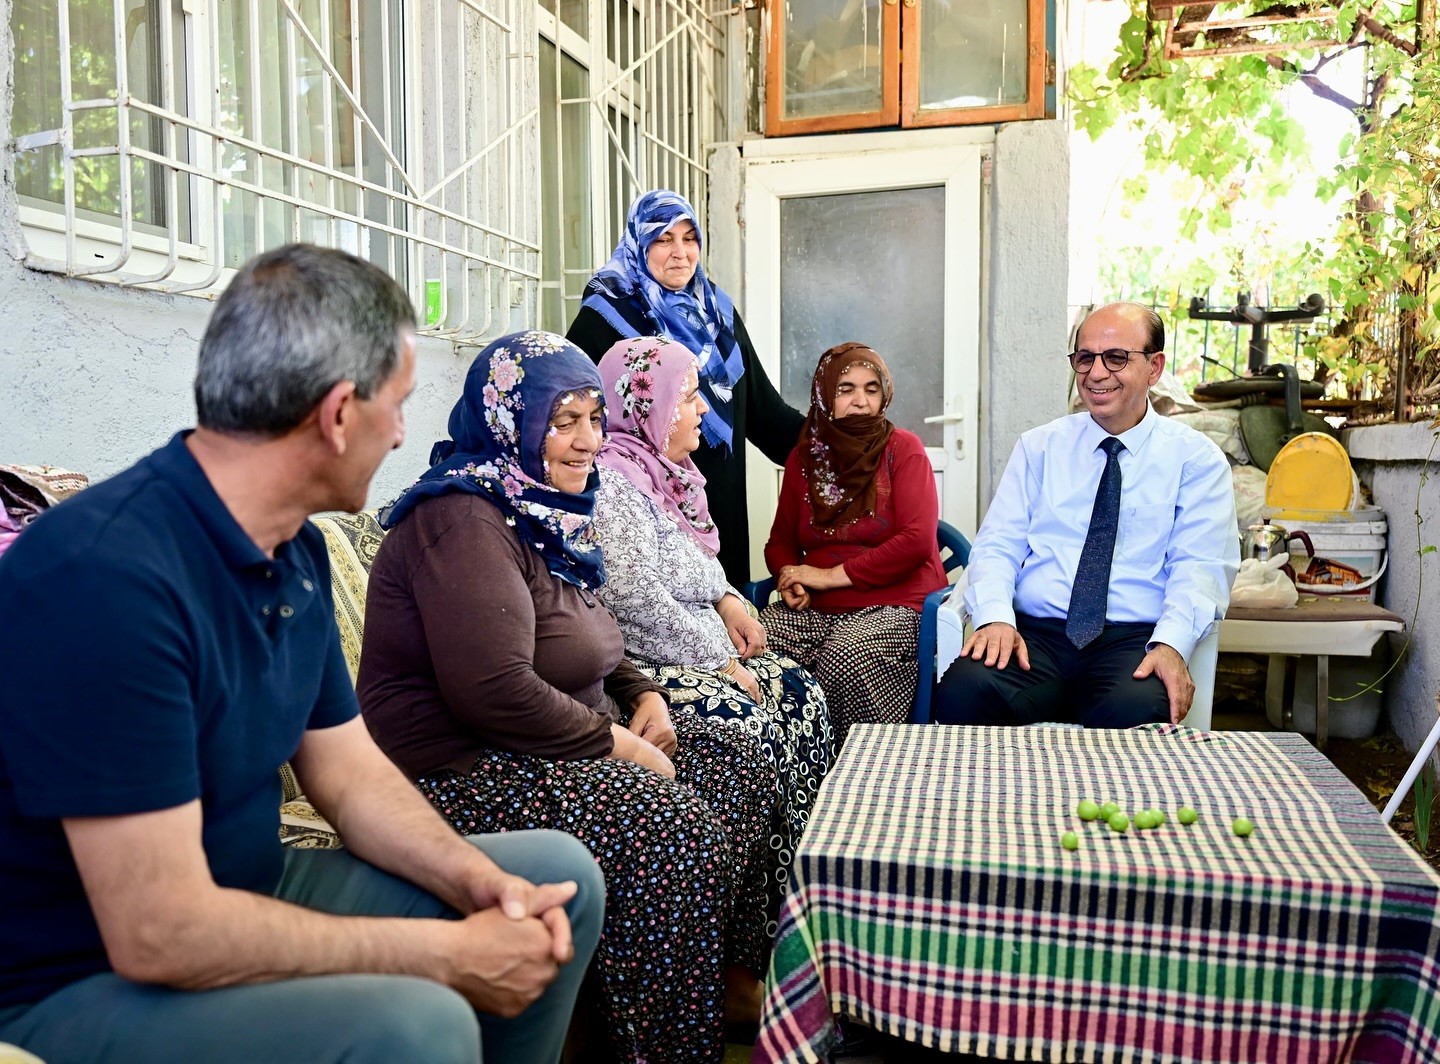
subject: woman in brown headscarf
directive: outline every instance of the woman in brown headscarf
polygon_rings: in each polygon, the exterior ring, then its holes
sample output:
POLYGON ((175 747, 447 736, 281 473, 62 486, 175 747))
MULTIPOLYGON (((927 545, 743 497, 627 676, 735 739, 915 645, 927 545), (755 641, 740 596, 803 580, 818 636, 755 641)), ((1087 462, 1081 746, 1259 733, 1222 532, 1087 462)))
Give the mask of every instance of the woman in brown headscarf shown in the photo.
POLYGON ((838 745, 856 722, 899 723, 906 719, 915 694, 919 621, 925 595, 947 583, 937 545, 938 501, 932 468, 920 439, 886 419, 894 384, 885 362, 870 347, 850 341, 822 354, 812 384, 810 409, 800 439, 786 462, 778 509, 765 550, 766 565, 777 578, 781 600, 761 612, 771 648, 809 667, 826 693, 838 745))

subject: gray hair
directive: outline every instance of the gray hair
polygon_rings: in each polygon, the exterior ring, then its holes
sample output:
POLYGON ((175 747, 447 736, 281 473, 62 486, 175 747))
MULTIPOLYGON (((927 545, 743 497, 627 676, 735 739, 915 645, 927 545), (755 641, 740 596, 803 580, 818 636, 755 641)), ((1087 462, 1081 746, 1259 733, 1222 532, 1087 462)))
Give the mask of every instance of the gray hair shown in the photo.
POLYGON ((296 427, 337 382, 352 381, 360 398, 370 398, 398 367, 403 327, 415 327, 414 309, 406 292, 380 268, 346 252, 303 244, 293 244, 260 254, 244 265, 218 300, 201 343, 194 387, 198 424, 214 431, 277 437, 296 427))

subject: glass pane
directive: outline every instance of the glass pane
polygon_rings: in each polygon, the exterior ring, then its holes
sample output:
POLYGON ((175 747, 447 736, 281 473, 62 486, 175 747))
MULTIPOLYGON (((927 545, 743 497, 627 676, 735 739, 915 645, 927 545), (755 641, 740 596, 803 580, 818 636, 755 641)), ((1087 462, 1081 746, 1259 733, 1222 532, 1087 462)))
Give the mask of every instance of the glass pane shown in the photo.
MULTIPOLYGON (((404 158, 399 89, 402 79, 398 0, 299 0, 294 6, 308 32, 327 49, 321 57, 275 0, 217 0, 215 12, 220 25, 217 123, 223 130, 269 148, 397 190, 402 186, 369 125, 359 120, 338 82, 357 95, 368 117, 384 131, 391 151, 404 158)), ((238 267, 259 251, 299 238, 341 248, 370 258, 401 277, 404 261, 390 239, 368 228, 282 203, 228 184, 222 187, 225 266, 238 267)), ((219 144, 219 168, 235 180, 386 224, 404 226, 401 210, 379 193, 361 195, 354 185, 225 140, 219 144)))
POLYGON ((943 446, 943 425, 924 425, 924 417, 943 413, 944 257, 945 189, 934 187, 783 199, 780 213, 782 395, 796 409, 807 410, 815 365, 824 350, 850 339, 868 344, 884 358, 894 377, 897 392, 888 415, 896 424, 917 433, 928 446, 943 446))
POLYGON ((782 10, 784 39, 784 85, 783 112, 785 119, 793 119, 878 111, 883 105, 882 70, 882 8, 880 0, 786 0, 782 10))
POLYGON ((608 107, 607 114, 614 137, 606 136, 609 183, 609 196, 611 208, 609 212, 610 231, 608 245, 611 249, 617 245, 624 230, 629 206, 641 192, 631 174, 639 171, 636 133, 636 125, 627 114, 623 114, 614 107, 608 107))
MULTIPOLYGON (((58 7, 52 0, 16 0, 11 22, 15 41, 15 108, 11 126, 16 136, 58 130, 62 127, 58 7)), ((115 42, 115 6, 108 0, 72 0, 68 3, 71 89, 74 101, 116 100, 119 72, 115 42)), ((129 0, 124 9, 125 39, 124 71, 131 95, 159 107, 165 104, 161 74, 161 0, 129 0)), ((120 211, 120 166, 118 154, 82 157, 74 161, 76 207, 81 217, 117 217, 120 211)), ((64 168, 61 147, 57 144, 15 154, 16 186, 22 199, 58 205, 64 202, 64 168)), ((160 164, 131 160, 132 214, 140 229, 163 227, 169 214, 171 171, 160 164)), ((109 105, 73 111, 72 126, 75 148, 117 148, 119 107, 109 105)), ((171 46, 176 72, 169 104, 177 113, 186 114, 184 14, 177 2, 171 8, 172 29, 171 46)), ((165 119, 136 112, 128 122, 131 146, 165 155, 167 148, 165 119)), ((189 238, 188 179, 174 180, 181 240, 189 238)), ((174 135, 174 153, 182 160, 188 159, 188 137, 179 130, 174 135)))
POLYGON ((542 7, 556 16, 560 22, 583 38, 588 40, 589 0, 543 0, 542 7))
POLYGON ((921 3, 918 8, 920 33, 920 109, 943 109, 1025 103, 1027 96, 1027 59, 1029 54, 1027 0, 971 0, 962 4, 921 3))
POLYGON ((607 58, 621 68, 628 68, 634 60, 635 56, 644 50, 642 43, 641 13, 631 0, 599 0, 606 4, 605 11, 606 40, 607 58))
POLYGON ((579 308, 581 295, 593 269, 591 231, 588 72, 567 54, 559 57, 558 85, 555 44, 540 38, 540 94, 542 213, 542 275, 541 328, 563 333, 579 308), (561 99, 578 101, 559 105, 562 113, 557 116, 557 102, 561 99))

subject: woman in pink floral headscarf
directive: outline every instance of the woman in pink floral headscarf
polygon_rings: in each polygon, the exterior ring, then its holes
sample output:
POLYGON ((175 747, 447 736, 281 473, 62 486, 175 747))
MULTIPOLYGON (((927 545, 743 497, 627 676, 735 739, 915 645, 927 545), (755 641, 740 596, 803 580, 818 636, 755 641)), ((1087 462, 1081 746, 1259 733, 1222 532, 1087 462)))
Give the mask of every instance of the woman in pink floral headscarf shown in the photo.
POLYGON ((772 889, 777 900, 820 784, 832 761, 832 735, 825 700, 817 682, 795 662, 766 650, 764 628, 748 613, 743 597, 729 585, 716 556, 720 541, 706 501, 705 480, 690 457, 700 440, 705 401, 699 392, 697 355, 678 343, 655 336, 622 340, 611 347, 599 364, 611 434, 598 456, 601 481, 593 522, 606 559, 608 582, 597 594, 614 612, 624 638, 626 654, 645 675, 664 688, 674 712, 729 721, 755 736, 776 768, 784 817, 772 836, 772 889))

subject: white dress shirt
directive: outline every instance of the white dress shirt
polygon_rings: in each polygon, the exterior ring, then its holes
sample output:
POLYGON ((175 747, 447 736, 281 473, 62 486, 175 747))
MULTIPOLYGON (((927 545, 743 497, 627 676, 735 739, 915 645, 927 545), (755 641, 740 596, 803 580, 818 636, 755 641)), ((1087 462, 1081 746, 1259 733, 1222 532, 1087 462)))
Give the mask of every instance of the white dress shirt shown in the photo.
MULTIPOLYGON (((1239 562, 1238 527, 1230 467, 1222 451, 1208 437, 1155 413, 1149 405, 1140 423, 1121 435, 1122 494, 1106 615, 1107 623, 1154 623, 1150 644, 1167 643, 1188 661, 1195 646, 1224 615, 1239 562)), ((1086 412, 1067 416, 1025 433, 1016 446, 977 535, 970 558, 964 602, 976 628, 991 622, 1015 623, 1016 612, 1038 617, 1065 618, 1106 455, 1099 445, 1109 434, 1086 412)))

